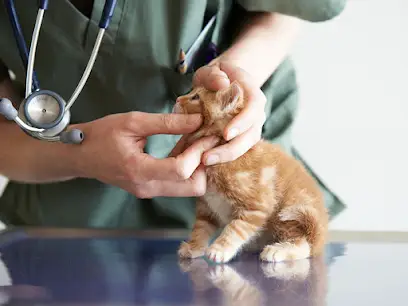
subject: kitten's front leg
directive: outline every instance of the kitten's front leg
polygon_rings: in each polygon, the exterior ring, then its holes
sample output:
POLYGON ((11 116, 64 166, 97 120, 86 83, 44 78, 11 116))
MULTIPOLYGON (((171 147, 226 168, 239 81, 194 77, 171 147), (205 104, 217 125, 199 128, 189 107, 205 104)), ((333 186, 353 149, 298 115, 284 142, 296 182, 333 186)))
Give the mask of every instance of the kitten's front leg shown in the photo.
POLYGON ((260 210, 244 211, 237 214, 237 217, 234 219, 226 226, 221 234, 208 249, 206 253, 208 258, 215 262, 221 263, 225 263, 229 261, 237 254, 240 249, 258 234, 260 233, 267 220, 268 214, 260 210))
POLYGON ((209 209, 207 203, 203 199, 199 198, 196 204, 196 220, 192 231, 190 241, 181 243, 178 253, 181 258, 195 258, 203 256, 207 247, 212 236, 215 232, 217 228, 218 224, 215 218, 212 213, 209 209))

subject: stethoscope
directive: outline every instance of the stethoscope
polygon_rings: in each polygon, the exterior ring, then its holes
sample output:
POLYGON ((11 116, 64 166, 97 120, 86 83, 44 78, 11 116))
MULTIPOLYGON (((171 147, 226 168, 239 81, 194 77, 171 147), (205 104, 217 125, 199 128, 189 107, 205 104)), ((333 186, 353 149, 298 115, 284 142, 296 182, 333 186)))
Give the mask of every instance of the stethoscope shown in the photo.
POLYGON ((116 4, 116 0, 106 0, 99 24, 99 29, 95 44, 84 72, 77 86, 72 95, 67 102, 59 95, 53 91, 40 89, 38 81, 33 68, 37 44, 44 13, 48 6, 48 0, 43 0, 39 1, 39 8, 33 32, 29 54, 27 54, 27 48, 17 16, 13 0, 4 0, 22 61, 26 70, 26 76, 25 97, 17 111, 10 100, 5 98, 0 99, 0 113, 8 119, 14 121, 26 132, 31 136, 40 140, 53 141, 59 141, 64 143, 79 144, 83 141, 84 137, 83 132, 77 129, 73 129, 68 131, 66 129, 70 122, 70 109, 82 90, 91 72, 105 32, 111 20, 116 4))

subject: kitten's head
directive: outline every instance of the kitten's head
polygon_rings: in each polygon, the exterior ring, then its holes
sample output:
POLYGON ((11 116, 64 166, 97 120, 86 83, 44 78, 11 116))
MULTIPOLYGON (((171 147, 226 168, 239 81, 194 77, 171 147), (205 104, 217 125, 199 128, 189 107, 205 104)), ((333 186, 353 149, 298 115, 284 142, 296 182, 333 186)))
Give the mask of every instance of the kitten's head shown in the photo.
POLYGON ((245 103, 244 98, 244 92, 241 86, 238 82, 234 81, 227 88, 217 91, 211 91, 202 87, 196 87, 188 94, 178 97, 177 101, 173 109, 173 113, 190 114, 202 114, 204 118, 203 126, 209 126, 215 123, 221 128, 220 123, 225 125, 243 109, 245 103))

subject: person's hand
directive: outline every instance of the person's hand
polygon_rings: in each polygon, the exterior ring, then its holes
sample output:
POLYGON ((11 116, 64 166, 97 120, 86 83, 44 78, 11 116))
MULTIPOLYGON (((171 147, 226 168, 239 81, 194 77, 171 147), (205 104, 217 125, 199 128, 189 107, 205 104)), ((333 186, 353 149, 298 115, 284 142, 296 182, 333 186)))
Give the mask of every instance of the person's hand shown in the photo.
POLYGON ((79 171, 79 177, 93 178, 106 183, 117 186, 141 198, 150 198, 160 196, 175 196, 186 197, 203 195, 206 190, 206 177, 202 165, 200 165, 203 152, 215 146, 217 139, 211 136, 198 141, 182 152, 177 152, 176 156, 160 159, 155 158, 144 152, 147 137, 156 134, 174 134, 178 135, 192 132, 198 129, 202 122, 202 118, 198 115, 154 114, 135 112, 110 115, 97 120, 75 126, 83 130, 85 138, 82 144, 78 146, 79 154, 75 166, 79 171))
POLYGON ((266 98, 261 89, 254 82, 251 77, 247 72, 231 63, 221 61, 202 67, 196 71, 193 80, 193 87, 202 86, 210 90, 216 91, 227 87, 235 80, 239 81, 243 88, 248 99, 248 103, 241 113, 234 118, 226 128, 224 132, 224 137, 227 142, 226 144, 216 147, 210 150, 203 155, 203 162, 207 165, 232 161, 243 155, 261 139, 262 128, 265 121, 265 113, 264 109, 266 101, 266 98))

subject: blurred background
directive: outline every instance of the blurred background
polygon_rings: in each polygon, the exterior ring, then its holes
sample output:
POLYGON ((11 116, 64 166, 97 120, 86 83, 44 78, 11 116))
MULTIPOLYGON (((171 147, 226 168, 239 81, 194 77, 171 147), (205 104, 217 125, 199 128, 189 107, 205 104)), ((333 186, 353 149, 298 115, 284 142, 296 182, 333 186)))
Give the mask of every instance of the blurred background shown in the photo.
POLYGON ((406 74, 408 67, 408 20, 406 16, 408 2, 404 0, 388 0, 386 6, 384 1, 376 0, 349 0, 345 10, 337 19, 321 24, 306 24, 304 31, 294 50, 294 58, 297 66, 299 82, 301 87, 301 108, 294 136, 295 144, 319 175, 346 203, 347 209, 332 222, 331 228, 339 230, 392 231, 408 231, 408 190, 407 186, 408 164, 408 81, 406 74))
MULTIPOLYGON (((408 20, 406 16, 408 5, 407 0, 388 0, 386 7, 383 0, 349 0, 345 11, 335 19, 324 23, 316 24, 305 23, 303 31, 293 51, 293 58, 297 67, 301 96, 299 117, 294 133, 294 143, 311 166, 328 186, 346 203, 347 209, 331 223, 332 230, 369 231, 408 231, 408 189, 406 185, 408 174, 408 79, 405 73, 408 69, 408 20)), ((0 195, 7 180, 0 177, 0 195)))

